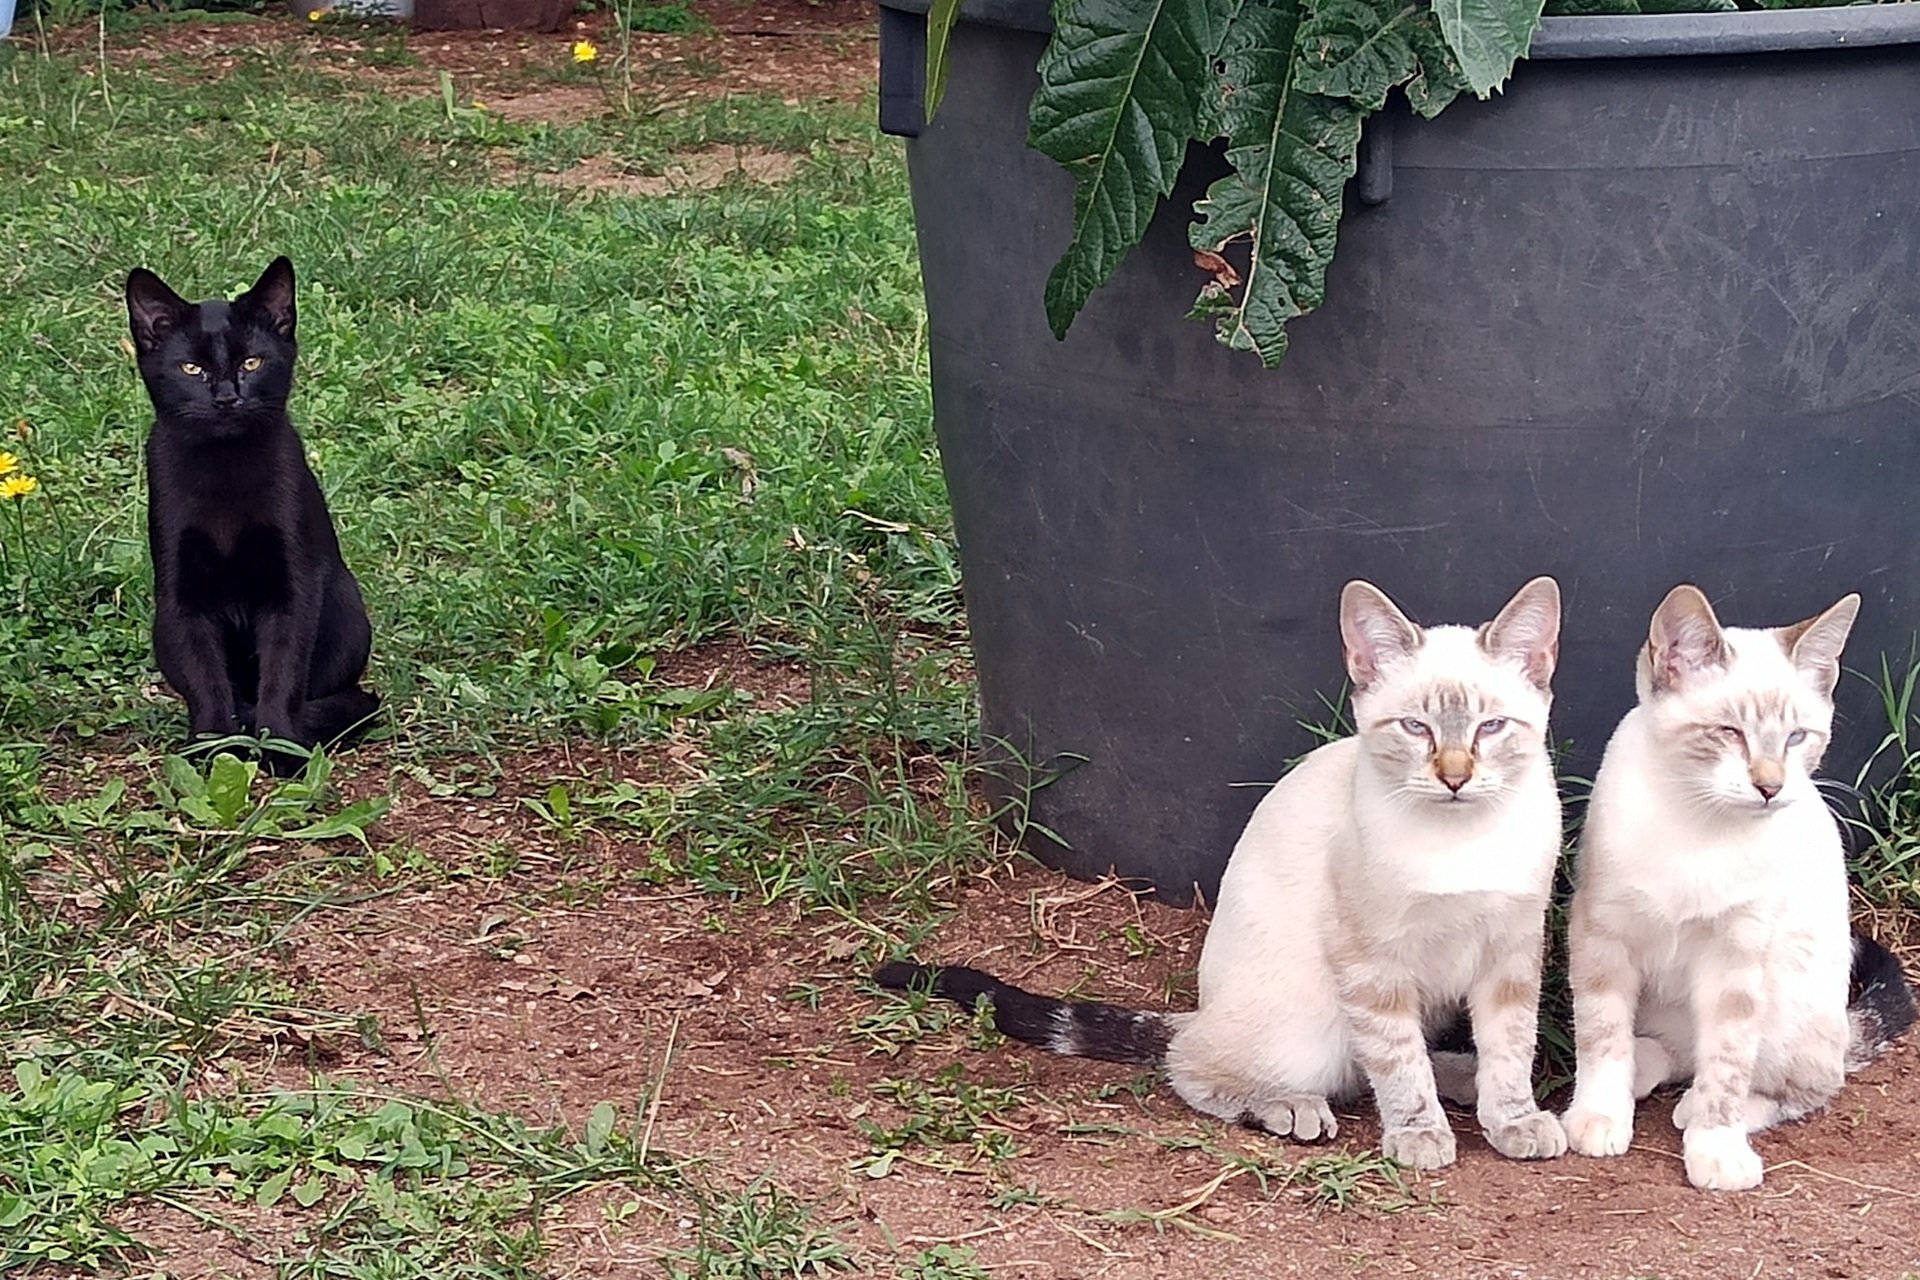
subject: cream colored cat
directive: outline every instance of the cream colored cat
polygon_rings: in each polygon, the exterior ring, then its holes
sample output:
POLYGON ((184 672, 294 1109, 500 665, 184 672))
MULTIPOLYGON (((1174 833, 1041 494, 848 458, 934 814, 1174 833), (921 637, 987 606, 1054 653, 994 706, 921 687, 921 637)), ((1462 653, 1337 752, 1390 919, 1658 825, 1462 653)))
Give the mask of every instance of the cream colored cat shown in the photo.
POLYGON ((1672 590, 1653 616, 1637 675, 1639 701, 1610 739, 1588 805, 1569 935, 1577 1051, 1577 1085, 1565 1122, 1572 1148, 1590 1156, 1619 1155, 1631 1142, 1635 1100, 1668 1080, 1694 1079, 1675 1111, 1688 1179, 1697 1187, 1731 1191, 1759 1185, 1763 1168, 1747 1134, 1820 1108, 1839 1088, 1850 1053, 1862 1059, 1911 1020, 1911 1001, 1896 961, 1863 939, 1860 960, 1878 975, 1849 1026, 1848 974, 1855 961, 1840 833, 1812 779, 1830 732, 1840 655, 1861 601, 1851 594, 1807 622, 1773 629, 1722 628, 1702 592, 1685 584, 1672 590))
POLYGON ((1488 625, 1419 628, 1369 583, 1348 583, 1339 611, 1357 733, 1311 752, 1257 807, 1227 866, 1199 967, 1199 1010, 1163 1015, 1034 996, 972 969, 892 964, 874 976, 884 986, 930 983, 933 991, 968 1005, 989 995, 1004 1034, 1057 1052, 1165 1067, 1176 1093, 1202 1112, 1309 1141, 1337 1132, 1330 1101, 1351 1098, 1369 1083, 1379 1107, 1386 1155, 1426 1170, 1455 1160, 1455 1139, 1440 1103, 1427 1036, 1467 1008, 1479 1056, 1474 1076, 1453 1093, 1477 1097, 1478 1118, 1496 1150, 1520 1159, 1555 1157, 1566 1149, 1559 1121, 1537 1107, 1531 1087, 1545 909, 1561 841, 1560 807, 1545 742, 1560 618, 1559 588, 1544 576, 1526 584, 1488 625))

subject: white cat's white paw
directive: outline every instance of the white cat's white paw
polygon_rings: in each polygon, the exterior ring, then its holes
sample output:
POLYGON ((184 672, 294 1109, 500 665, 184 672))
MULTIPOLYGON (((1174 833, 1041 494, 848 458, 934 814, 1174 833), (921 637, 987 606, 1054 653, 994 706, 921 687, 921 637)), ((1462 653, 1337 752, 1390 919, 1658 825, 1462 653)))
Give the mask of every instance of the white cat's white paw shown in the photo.
POLYGON ((1720 1191, 1748 1190, 1762 1183, 1763 1167, 1761 1159, 1751 1146, 1744 1128, 1739 1126, 1693 1127, 1685 1132, 1683 1140, 1684 1161, 1689 1183, 1700 1189, 1720 1191))
POLYGON ((1698 1107, 1694 1088, 1689 1087, 1677 1102, 1672 1115, 1672 1123, 1675 1129, 1683 1132, 1693 1125, 1698 1107))
POLYGON ((1422 1127, 1390 1130, 1383 1134, 1382 1145, 1384 1154, 1397 1163, 1416 1170, 1432 1170, 1452 1164, 1456 1157, 1456 1138, 1450 1129, 1422 1127))
POLYGON ((1568 1145, 1566 1133, 1558 1119, 1545 1111, 1537 1111, 1530 1115, 1515 1121, 1488 1126, 1485 1131, 1489 1143, 1502 1155, 1512 1159, 1529 1160, 1557 1158, 1566 1152, 1568 1145))
POLYGON ((1257 1119, 1265 1129, 1277 1136, 1308 1142, 1334 1138, 1338 1132, 1337 1122, 1325 1097, 1317 1095, 1290 1095, 1266 1104, 1257 1113, 1257 1119))
POLYGON ((1589 1108, 1575 1107, 1567 1112, 1563 1119, 1565 1135, 1572 1150, 1582 1155, 1593 1157, 1610 1157, 1625 1154, 1633 1139, 1632 1114, 1612 1114, 1589 1108))

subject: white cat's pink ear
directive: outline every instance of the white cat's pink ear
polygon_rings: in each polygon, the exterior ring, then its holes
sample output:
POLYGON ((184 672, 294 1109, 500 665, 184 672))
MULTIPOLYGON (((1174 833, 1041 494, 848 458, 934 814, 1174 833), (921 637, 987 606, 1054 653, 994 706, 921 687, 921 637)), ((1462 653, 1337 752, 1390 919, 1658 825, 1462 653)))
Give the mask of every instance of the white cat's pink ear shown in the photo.
POLYGON ((1379 589, 1364 581, 1354 580, 1345 585, 1341 594, 1339 616, 1348 674, 1357 690, 1371 685, 1386 667, 1412 654, 1423 642, 1422 632, 1379 589))
POLYGON ((1647 654, 1653 689, 1665 691, 1681 686, 1691 677, 1725 667, 1729 652, 1718 620, 1706 596, 1695 586, 1683 584, 1672 589, 1654 613, 1650 626, 1647 654))
POLYGON ((1775 634, 1796 668, 1825 696, 1830 697, 1839 677, 1839 659, 1861 604, 1860 595, 1850 593, 1820 614, 1793 625, 1776 629, 1775 634))
POLYGON ((1481 628, 1478 638, 1481 649, 1492 657, 1519 662, 1534 685, 1543 691, 1548 691, 1557 662, 1562 600, 1557 583, 1552 577, 1540 576, 1523 586, 1492 621, 1481 628))

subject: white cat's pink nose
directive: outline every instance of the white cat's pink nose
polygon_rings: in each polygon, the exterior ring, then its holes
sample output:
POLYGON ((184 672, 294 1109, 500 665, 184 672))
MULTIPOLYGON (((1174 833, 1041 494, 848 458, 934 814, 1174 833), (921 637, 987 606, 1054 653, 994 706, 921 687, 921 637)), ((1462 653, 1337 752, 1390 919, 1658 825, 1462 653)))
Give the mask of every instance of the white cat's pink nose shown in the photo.
POLYGON ((1457 794, 1473 776, 1473 760, 1470 753, 1456 748, 1445 748, 1437 753, 1434 762, 1435 776, 1452 792, 1457 794))

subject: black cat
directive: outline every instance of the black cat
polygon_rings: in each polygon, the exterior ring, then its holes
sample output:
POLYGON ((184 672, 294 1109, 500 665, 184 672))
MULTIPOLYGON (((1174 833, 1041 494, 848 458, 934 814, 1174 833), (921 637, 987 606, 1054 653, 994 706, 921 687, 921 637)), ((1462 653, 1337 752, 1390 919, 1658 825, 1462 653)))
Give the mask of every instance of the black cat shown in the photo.
POLYGON ((370 652, 371 628, 360 589, 341 556, 328 508, 287 412, 296 354, 293 266, 285 256, 275 259, 251 289, 232 301, 186 302, 150 271, 135 268, 126 283, 126 298, 139 369, 157 415, 147 443, 150 545, 156 585, 154 645, 159 668, 187 702, 193 734, 263 733, 306 746, 332 741, 367 722, 380 700, 358 686, 370 652))

